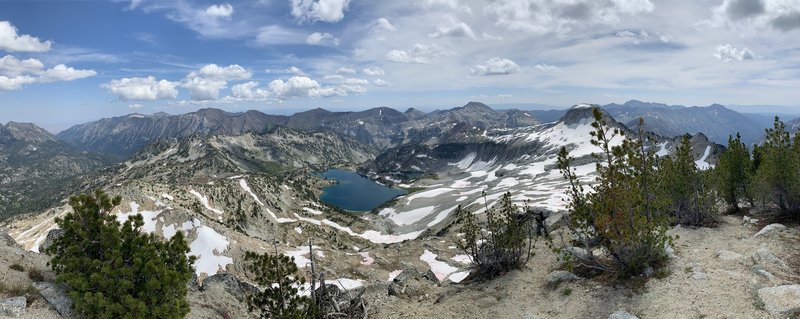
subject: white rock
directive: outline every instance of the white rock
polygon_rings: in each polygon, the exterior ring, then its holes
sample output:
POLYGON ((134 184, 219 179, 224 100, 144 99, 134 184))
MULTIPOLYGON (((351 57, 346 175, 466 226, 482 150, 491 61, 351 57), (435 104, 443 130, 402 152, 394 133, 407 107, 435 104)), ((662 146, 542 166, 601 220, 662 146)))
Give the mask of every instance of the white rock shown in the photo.
POLYGON ((619 310, 615 312, 608 316, 608 319, 639 319, 637 316, 633 315, 628 312, 624 310, 619 310))
POLYGON ((786 264, 771 253, 771 252, 766 246, 762 246, 753 253, 752 258, 753 262, 758 266, 763 267, 771 266, 772 265, 777 266, 781 268, 787 268, 786 264))
POLYGON ((25 296, 19 296, 0 300, 0 317, 18 317, 26 312, 27 302, 25 296))
POLYGON ((786 226, 785 226, 781 224, 770 224, 761 229, 761 230, 754 235, 754 238, 763 236, 768 237, 769 237, 782 231, 786 229, 786 226))
POLYGON ((734 252, 726 250, 722 250, 718 252, 717 251, 716 258, 717 258, 724 261, 735 261, 741 259, 743 256, 741 254, 734 252))
POLYGON ((788 318, 793 315, 800 313, 800 285, 787 285, 783 286, 762 288, 758 290, 758 297, 763 301, 765 310, 771 315, 776 318, 788 318))

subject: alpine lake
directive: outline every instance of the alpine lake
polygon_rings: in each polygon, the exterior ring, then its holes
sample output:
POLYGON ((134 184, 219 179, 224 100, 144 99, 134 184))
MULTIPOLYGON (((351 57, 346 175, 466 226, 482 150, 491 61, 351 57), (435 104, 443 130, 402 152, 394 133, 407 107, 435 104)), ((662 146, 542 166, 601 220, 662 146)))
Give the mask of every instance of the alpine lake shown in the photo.
POLYGON ((324 188, 320 200, 325 203, 350 212, 369 212, 390 200, 401 195, 408 194, 405 190, 384 186, 354 172, 337 169, 330 169, 326 171, 318 174, 318 176, 330 180, 334 180, 337 182, 324 188))

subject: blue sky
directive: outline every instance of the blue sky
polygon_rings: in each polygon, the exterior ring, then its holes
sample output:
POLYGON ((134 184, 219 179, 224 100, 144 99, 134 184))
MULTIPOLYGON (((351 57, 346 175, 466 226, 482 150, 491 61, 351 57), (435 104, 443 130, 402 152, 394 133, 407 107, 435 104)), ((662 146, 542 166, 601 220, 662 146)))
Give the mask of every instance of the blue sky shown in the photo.
POLYGON ((744 105, 798 105, 800 82, 800 0, 420 0, 396 1, 338 0, 156 1, 0 1, 0 121, 31 121, 55 132, 77 123, 115 115, 163 111, 176 114, 211 106, 231 111, 255 109, 270 113, 286 113, 318 107, 334 110, 355 110, 378 106, 431 108, 460 106, 472 99, 492 104, 539 103, 563 107, 583 102, 603 104, 631 99, 687 105, 731 104, 744 105))

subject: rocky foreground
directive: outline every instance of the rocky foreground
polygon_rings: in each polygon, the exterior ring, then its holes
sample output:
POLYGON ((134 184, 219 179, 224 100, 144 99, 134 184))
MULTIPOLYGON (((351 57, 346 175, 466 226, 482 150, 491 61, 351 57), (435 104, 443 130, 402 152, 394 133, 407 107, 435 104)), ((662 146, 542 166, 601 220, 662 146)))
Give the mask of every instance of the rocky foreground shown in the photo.
MULTIPOLYGON (((433 270, 408 268, 397 274, 393 280, 371 280, 364 287, 371 318, 682 318, 788 318, 800 314, 800 256, 794 248, 800 243, 800 229, 738 216, 723 216, 719 227, 693 229, 677 227, 670 232, 678 237, 672 250, 673 257, 665 272, 623 284, 615 284, 603 278, 581 278, 560 268, 553 253, 542 243, 537 246, 536 255, 524 270, 512 272, 493 281, 463 283, 439 282, 433 270)), ((6 235, 0 241, 0 289, 0 316, 27 318, 59 318, 63 314, 69 316, 68 302, 58 286, 51 283, 53 276, 46 266, 48 256, 26 251, 6 235), (31 280, 30 269, 41 270, 42 277, 31 280), (20 265, 23 271, 11 269, 12 265, 20 265), (32 287, 29 291, 14 287, 32 287)), ((192 307, 189 318, 246 318, 255 316, 247 311, 243 301, 246 291, 255 288, 231 275, 219 274, 206 278, 201 284, 192 281, 188 298, 192 307)), ((379 251, 372 258, 381 258, 379 251)))

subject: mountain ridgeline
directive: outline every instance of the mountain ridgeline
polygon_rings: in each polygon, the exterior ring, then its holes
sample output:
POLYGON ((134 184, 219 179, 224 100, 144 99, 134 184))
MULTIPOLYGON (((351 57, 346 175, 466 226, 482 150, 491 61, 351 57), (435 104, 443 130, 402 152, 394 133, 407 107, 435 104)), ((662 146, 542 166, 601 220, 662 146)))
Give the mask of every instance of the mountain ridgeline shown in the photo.
POLYGON ((408 142, 421 143, 435 142, 441 136, 453 131, 452 122, 461 123, 465 126, 483 129, 526 126, 540 123, 530 113, 517 110, 502 112, 494 110, 481 103, 471 102, 464 106, 448 110, 425 113, 411 108, 404 113, 391 108, 381 107, 358 112, 333 112, 318 108, 288 116, 266 114, 253 110, 242 113, 231 113, 215 109, 203 109, 190 113, 172 116, 161 113, 150 115, 135 114, 105 119, 74 126, 58 134, 58 138, 81 149, 112 155, 121 160, 128 158, 149 144, 159 139, 187 137, 193 135, 237 135, 250 131, 258 133, 280 126, 301 130, 320 131, 332 131, 378 149, 400 145, 408 142))

